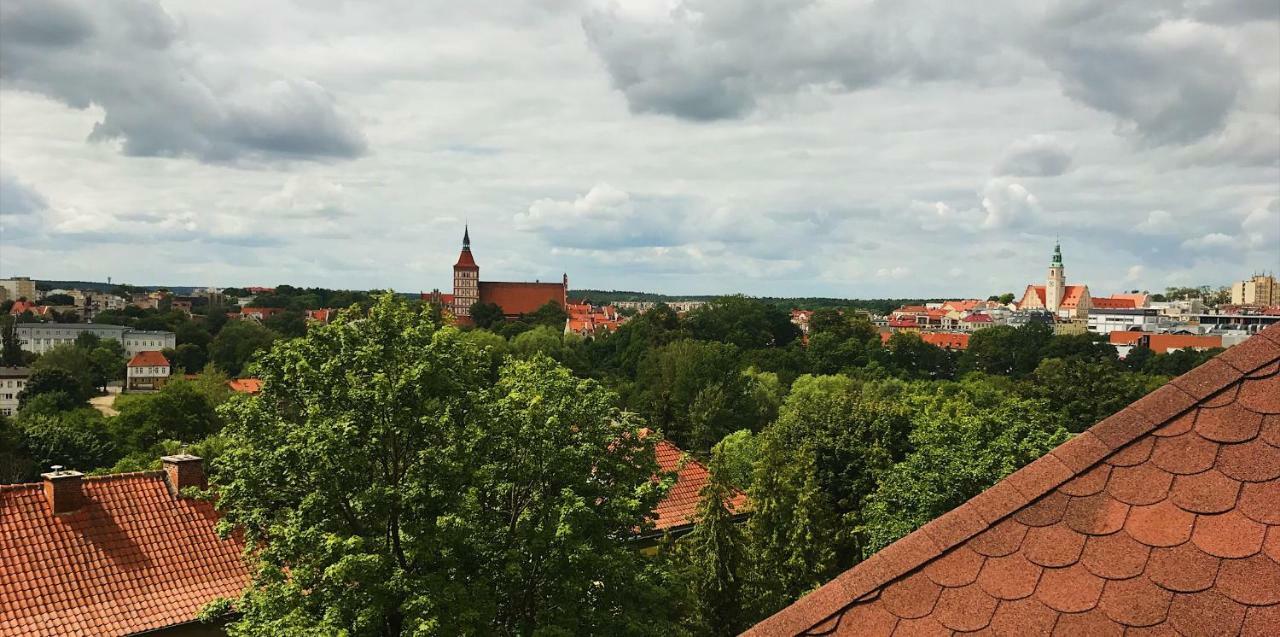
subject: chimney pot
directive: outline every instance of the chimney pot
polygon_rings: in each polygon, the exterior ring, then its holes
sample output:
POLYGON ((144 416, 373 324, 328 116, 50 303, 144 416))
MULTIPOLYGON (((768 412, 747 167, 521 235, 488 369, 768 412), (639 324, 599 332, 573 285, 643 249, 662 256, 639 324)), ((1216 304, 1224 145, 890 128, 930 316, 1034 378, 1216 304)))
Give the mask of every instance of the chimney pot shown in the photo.
POLYGON ((82 472, 66 470, 60 465, 55 465, 49 473, 41 474, 45 496, 52 513, 59 514, 74 512, 82 507, 84 498, 82 488, 82 472))
POLYGON ((183 453, 171 456, 163 456, 162 460, 168 480, 171 493, 177 497, 181 497, 181 491, 188 487, 206 488, 207 484, 201 457, 183 453))

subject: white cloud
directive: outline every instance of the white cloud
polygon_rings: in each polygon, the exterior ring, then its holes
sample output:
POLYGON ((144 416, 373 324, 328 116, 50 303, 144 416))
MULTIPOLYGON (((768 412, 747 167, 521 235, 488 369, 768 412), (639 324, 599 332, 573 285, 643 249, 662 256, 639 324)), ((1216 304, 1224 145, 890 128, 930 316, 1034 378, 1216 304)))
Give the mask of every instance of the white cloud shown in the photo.
POLYGON ((1157 235, 1170 233, 1176 228, 1171 215, 1168 211, 1162 210, 1153 210, 1148 213, 1146 219, 1134 228, 1139 232, 1145 234, 1157 235))
POLYGON ((1019 183, 1011 182, 1005 179, 994 179, 989 181, 983 191, 982 207, 986 214, 981 225, 986 228, 1001 228, 1029 222, 1034 216, 1038 215, 1041 209, 1039 199, 1019 183))
POLYGON ((1182 242, 1182 246, 1189 249, 1206 251, 1215 250, 1232 247, 1236 245, 1236 239, 1229 235, 1218 232, 1214 232, 1202 236, 1185 240, 1182 242))

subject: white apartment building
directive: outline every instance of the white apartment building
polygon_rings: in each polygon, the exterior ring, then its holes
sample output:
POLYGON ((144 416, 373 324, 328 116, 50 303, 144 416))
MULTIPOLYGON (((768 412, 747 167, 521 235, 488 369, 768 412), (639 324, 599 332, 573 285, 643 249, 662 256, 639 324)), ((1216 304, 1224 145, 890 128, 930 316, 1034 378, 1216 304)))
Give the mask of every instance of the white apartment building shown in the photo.
POLYGON ((127 354, 131 356, 143 351, 158 351, 163 349, 176 347, 176 335, 172 332, 135 330, 126 326, 104 324, 54 323, 19 323, 16 327, 16 333, 22 349, 31 352, 41 354, 59 345, 73 343, 81 333, 90 332, 105 340, 115 340, 121 343, 127 354))
POLYGON ((1139 308, 1137 309, 1093 309, 1089 310, 1087 327, 1088 331, 1100 334, 1109 334, 1114 331, 1157 331, 1161 323, 1162 318, 1156 308, 1139 308))
POLYGON ((0 415, 9 416, 15 415, 18 410, 18 395, 22 391, 31 372, 30 368, 20 367, 0 367, 0 415))

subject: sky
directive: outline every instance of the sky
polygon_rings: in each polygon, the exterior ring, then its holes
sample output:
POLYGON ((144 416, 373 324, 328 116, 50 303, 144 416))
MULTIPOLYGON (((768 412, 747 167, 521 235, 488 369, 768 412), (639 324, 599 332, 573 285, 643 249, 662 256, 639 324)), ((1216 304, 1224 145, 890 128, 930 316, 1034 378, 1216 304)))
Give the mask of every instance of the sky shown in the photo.
POLYGON ((1055 240, 1061 240, 1068 283, 1087 283, 1094 294, 1182 285, 1225 285, 1261 270, 1280 270, 1280 5, 1272 0, 990 0, 986 2, 709 0, 464 2, 427 0, 157 1, 5 0, 0 6, 0 275, 178 285, 295 285, 411 292, 448 287, 466 223, 483 280, 556 280, 567 271, 572 287, 698 293, 845 297, 986 297, 1043 282, 1055 240))

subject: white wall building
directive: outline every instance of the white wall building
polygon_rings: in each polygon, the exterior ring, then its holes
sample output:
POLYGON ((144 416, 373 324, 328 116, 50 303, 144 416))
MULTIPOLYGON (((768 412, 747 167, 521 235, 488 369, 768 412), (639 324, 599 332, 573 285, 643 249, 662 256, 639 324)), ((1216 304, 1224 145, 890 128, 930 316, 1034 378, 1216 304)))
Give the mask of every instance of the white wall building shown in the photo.
POLYGON ((142 351, 157 350, 176 347, 176 335, 172 332, 135 330, 126 326, 102 324, 57 323, 19 323, 16 327, 17 336, 23 350, 41 354, 59 345, 74 343, 79 334, 87 332, 92 333, 104 340, 110 339, 121 343, 130 356, 142 351))
POLYGON ((1108 334, 1114 331, 1157 331, 1162 322, 1158 310, 1151 308, 1141 308, 1139 309, 1090 309, 1087 327, 1090 332, 1101 334, 1108 334))
POLYGON ((146 389, 159 389, 167 382, 171 374, 171 366, 168 360, 158 351, 143 351, 134 355, 127 365, 127 388, 131 390, 146 389))
POLYGON ((18 394, 22 391, 31 372, 30 368, 20 367, 0 367, 0 415, 9 416, 15 415, 18 410, 18 394))

